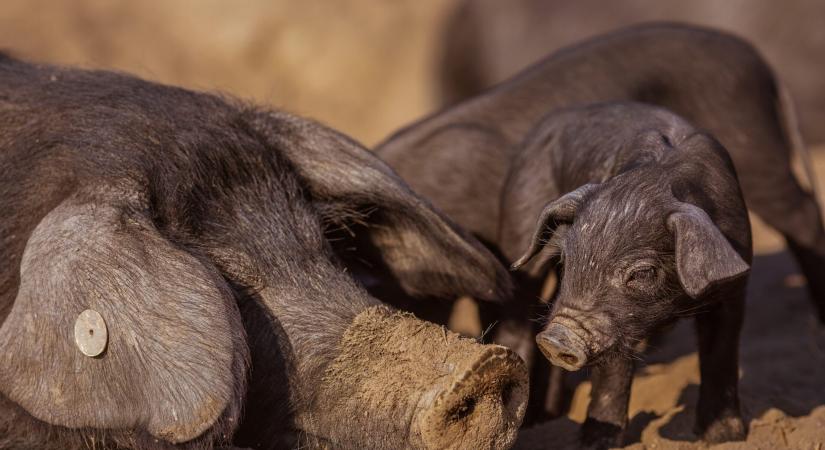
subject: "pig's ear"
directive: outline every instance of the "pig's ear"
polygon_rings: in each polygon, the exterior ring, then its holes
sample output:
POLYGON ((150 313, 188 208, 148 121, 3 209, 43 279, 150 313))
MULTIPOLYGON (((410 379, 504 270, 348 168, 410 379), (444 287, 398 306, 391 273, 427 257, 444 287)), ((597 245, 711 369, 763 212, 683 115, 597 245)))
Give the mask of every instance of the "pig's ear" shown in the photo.
POLYGON ((579 207, 587 196, 597 188, 598 184, 589 183, 582 186, 545 205, 537 221, 527 250, 520 258, 511 265, 511 270, 517 270, 531 260, 547 243, 558 225, 572 223, 579 207))
POLYGON ((691 298, 698 298, 711 286, 746 275, 750 268, 703 209, 688 203, 680 203, 679 208, 668 216, 666 223, 669 230, 674 235, 677 272, 682 287, 691 298))
POLYGON ((81 202, 69 198, 46 215, 30 235, 21 260, 19 288, 13 305, 0 331, 0 391, 41 421, 64 427, 121 430, 143 430, 172 444, 230 431, 239 413, 238 400, 245 388, 246 347, 239 314, 233 296, 216 271, 162 237, 152 225, 139 214, 101 204, 81 202))
POLYGON ((462 293, 486 300, 498 300, 510 296, 511 284, 508 272, 483 245, 457 227, 409 188, 390 167, 366 149, 345 136, 311 122, 278 113, 270 113, 256 125, 294 164, 311 196, 331 230, 344 229, 334 237, 344 240, 335 244, 345 261, 361 261, 363 267, 385 270, 406 293, 415 296, 453 297, 462 293))

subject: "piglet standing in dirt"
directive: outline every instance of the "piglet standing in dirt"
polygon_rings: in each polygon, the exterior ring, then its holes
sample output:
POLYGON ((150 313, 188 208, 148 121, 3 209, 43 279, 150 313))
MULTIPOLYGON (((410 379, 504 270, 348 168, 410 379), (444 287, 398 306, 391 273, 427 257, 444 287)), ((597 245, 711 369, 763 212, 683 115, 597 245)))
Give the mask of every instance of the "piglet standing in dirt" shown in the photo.
POLYGON ((790 157, 794 150, 806 155, 797 127, 793 105, 760 54, 749 43, 727 33, 706 28, 669 23, 638 25, 609 33, 560 50, 486 92, 401 129, 376 148, 376 152, 386 161, 420 194, 496 250, 502 244, 498 228, 501 214, 498 195, 503 185, 512 153, 543 116, 556 109, 601 101, 637 101, 665 107, 713 134, 732 155, 748 208, 783 235, 807 279, 809 292, 820 322, 825 322, 825 233, 815 195, 803 189, 792 174, 790 157))
POLYGON ((412 192, 387 166, 349 138, 310 121, 209 95, 151 83, 125 75, 28 64, 0 54, 0 448, 209 448, 227 446, 278 448, 311 439, 347 448, 505 448, 513 442, 526 404, 526 369, 516 355, 503 347, 478 344, 384 306, 352 279, 345 261, 355 257, 385 270, 410 295, 448 295, 466 292, 495 299, 508 290, 508 273, 480 244, 462 234, 412 192), (350 239, 330 241, 326 232, 351 227, 350 239))
POLYGON ((539 348, 553 364, 571 371, 593 365, 591 400, 582 432, 585 443, 603 447, 620 444, 621 432, 626 425, 635 347, 658 328, 680 317, 696 315, 702 378, 695 428, 711 442, 742 439, 745 435, 737 392, 738 370, 738 344, 743 315, 746 281, 752 254, 749 220, 734 168, 726 151, 715 139, 668 111, 642 104, 616 103, 580 107, 551 114, 538 125, 513 160, 510 175, 504 188, 502 233, 511 242, 521 242, 528 235, 529 249, 512 267, 520 268, 543 249, 549 249, 549 260, 559 261, 564 272, 546 326, 536 338, 539 348), (533 231, 524 229, 524 222, 515 219, 546 204, 533 231))
MULTIPOLYGON (((487 244, 504 261, 515 261, 529 244, 544 203, 561 195, 597 194, 608 188, 571 192, 589 182, 579 168, 557 162, 550 167, 524 160, 520 168, 546 172, 562 166, 567 168, 555 174, 557 184, 532 183, 512 167, 526 138, 548 112, 595 102, 624 100, 645 102, 667 108, 716 138, 730 153, 748 207, 785 236, 808 281, 808 288, 820 320, 825 322, 825 235, 815 197, 801 187, 791 171, 791 149, 804 150, 797 137, 792 106, 755 48, 733 36, 708 29, 674 24, 649 24, 611 33, 560 51, 483 94, 404 128, 375 149, 414 189, 487 244), (580 185, 566 180, 571 177, 579 177, 580 185)), ((493 319, 499 321, 497 340, 511 342, 528 362, 533 360, 530 409, 537 417, 545 407, 546 383, 539 382, 543 368, 523 339, 538 311, 534 303, 552 266, 544 264, 515 274, 520 305, 498 311, 493 319)), ((741 438, 745 430, 736 412, 733 391, 714 399, 704 396, 697 422, 698 430, 709 442, 741 438)), ((735 349, 704 341, 703 379, 718 379, 722 385, 734 384, 735 349)), ((742 223, 716 223, 741 258, 747 263, 750 245, 737 230, 742 223)), ((738 335, 738 311, 722 314, 731 324, 714 324, 714 319, 700 319, 703 328, 712 328, 716 340, 738 335)), ((591 443, 605 434, 616 436, 625 420, 622 413, 615 413, 603 433, 590 424, 582 437, 591 443)), ((589 358, 589 352, 565 355, 570 367, 577 365, 576 357, 589 358)), ((705 212, 712 221, 719 218, 721 204, 705 212)), ((719 303, 718 309, 736 308, 741 299, 719 303)), ((729 286, 744 282, 742 278, 726 283, 724 289, 738 290, 729 286)), ((600 130, 591 130, 593 140, 603 135, 600 130)), ((628 333, 633 334, 634 322, 628 322, 628 333)), ((651 274, 642 270, 638 275, 641 279, 651 274)), ((711 298, 718 296, 711 282, 711 298)), ((675 310, 671 313, 687 314, 692 311, 675 310)), ((725 202, 738 201, 738 194, 725 202)), ((675 230, 678 222, 665 227, 675 230)), ((727 157, 715 160, 727 164, 727 157)), ((567 291, 585 288, 569 286, 567 291)))

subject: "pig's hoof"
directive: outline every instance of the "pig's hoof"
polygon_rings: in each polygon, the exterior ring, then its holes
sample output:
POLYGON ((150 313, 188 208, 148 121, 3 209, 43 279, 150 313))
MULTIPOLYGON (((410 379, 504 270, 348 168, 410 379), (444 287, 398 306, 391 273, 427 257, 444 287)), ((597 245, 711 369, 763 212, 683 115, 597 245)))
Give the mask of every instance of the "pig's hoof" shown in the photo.
POLYGON ((421 436, 425 447, 435 449, 488 449, 508 448, 514 443, 525 412, 528 394, 528 376, 524 362, 512 351, 502 346, 490 346, 473 359, 458 367, 451 385, 437 396, 430 407, 423 412, 420 424, 421 436))
POLYGON ((701 435, 703 440, 708 443, 713 444, 721 443, 731 441, 741 441, 746 439, 747 435, 747 431, 744 423, 741 417, 731 416, 719 419, 711 423, 703 430, 697 426, 697 434, 701 435))
POLYGON ((591 450, 604 450, 615 447, 621 446, 623 438, 623 429, 617 425, 603 422, 588 418, 584 423, 580 431, 580 440, 581 448, 591 450))

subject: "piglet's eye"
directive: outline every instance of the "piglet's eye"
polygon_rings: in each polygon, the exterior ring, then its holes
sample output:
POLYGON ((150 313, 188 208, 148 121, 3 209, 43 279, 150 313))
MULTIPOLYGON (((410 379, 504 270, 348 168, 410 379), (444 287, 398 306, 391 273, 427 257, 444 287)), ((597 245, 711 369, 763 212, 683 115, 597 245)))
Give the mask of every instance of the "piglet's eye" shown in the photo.
POLYGON ((652 266, 643 266, 633 270, 629 275, 626 282, 629 284, 647 284, 655 281, 656 277, 656 269, 652 266))

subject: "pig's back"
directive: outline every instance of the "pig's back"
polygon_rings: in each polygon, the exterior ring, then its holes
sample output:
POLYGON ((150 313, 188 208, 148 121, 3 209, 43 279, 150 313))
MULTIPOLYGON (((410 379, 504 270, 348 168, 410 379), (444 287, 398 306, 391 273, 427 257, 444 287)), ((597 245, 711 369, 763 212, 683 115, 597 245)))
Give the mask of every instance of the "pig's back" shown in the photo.
POLYGON ((770 70, 756 51, 746 42, 727 34, 704 28, 664 23, 637 26, 602 36, 559 51, 507 81, 494 87, 482 94, 402 129, 378 147, 378 152, 416 147, 434 130, 454 122, 472 123, 496 129, 511 143, 516 143, 549 111, 583 103, 626 100, 651 103, 668 108, 716 134, 722 141, 733 140, 741 121, 747 123, 750 117, 732 117, 741 109, 773 109, 776 91, 770 70), (745 98, 750 104, 741 104, 745 98))
POLYGON ((558 110, 543 117, 519 147, 514 156, 509 178, 545 179, 560 196, 587 183, 602 182, 613 176, 627 164, 645 158, 660 158, 663 152, 677 147, 679 143, 698 130, 683 118, 668 110, 652 105, 635 102, 607 102, 588 104, 558 110))

